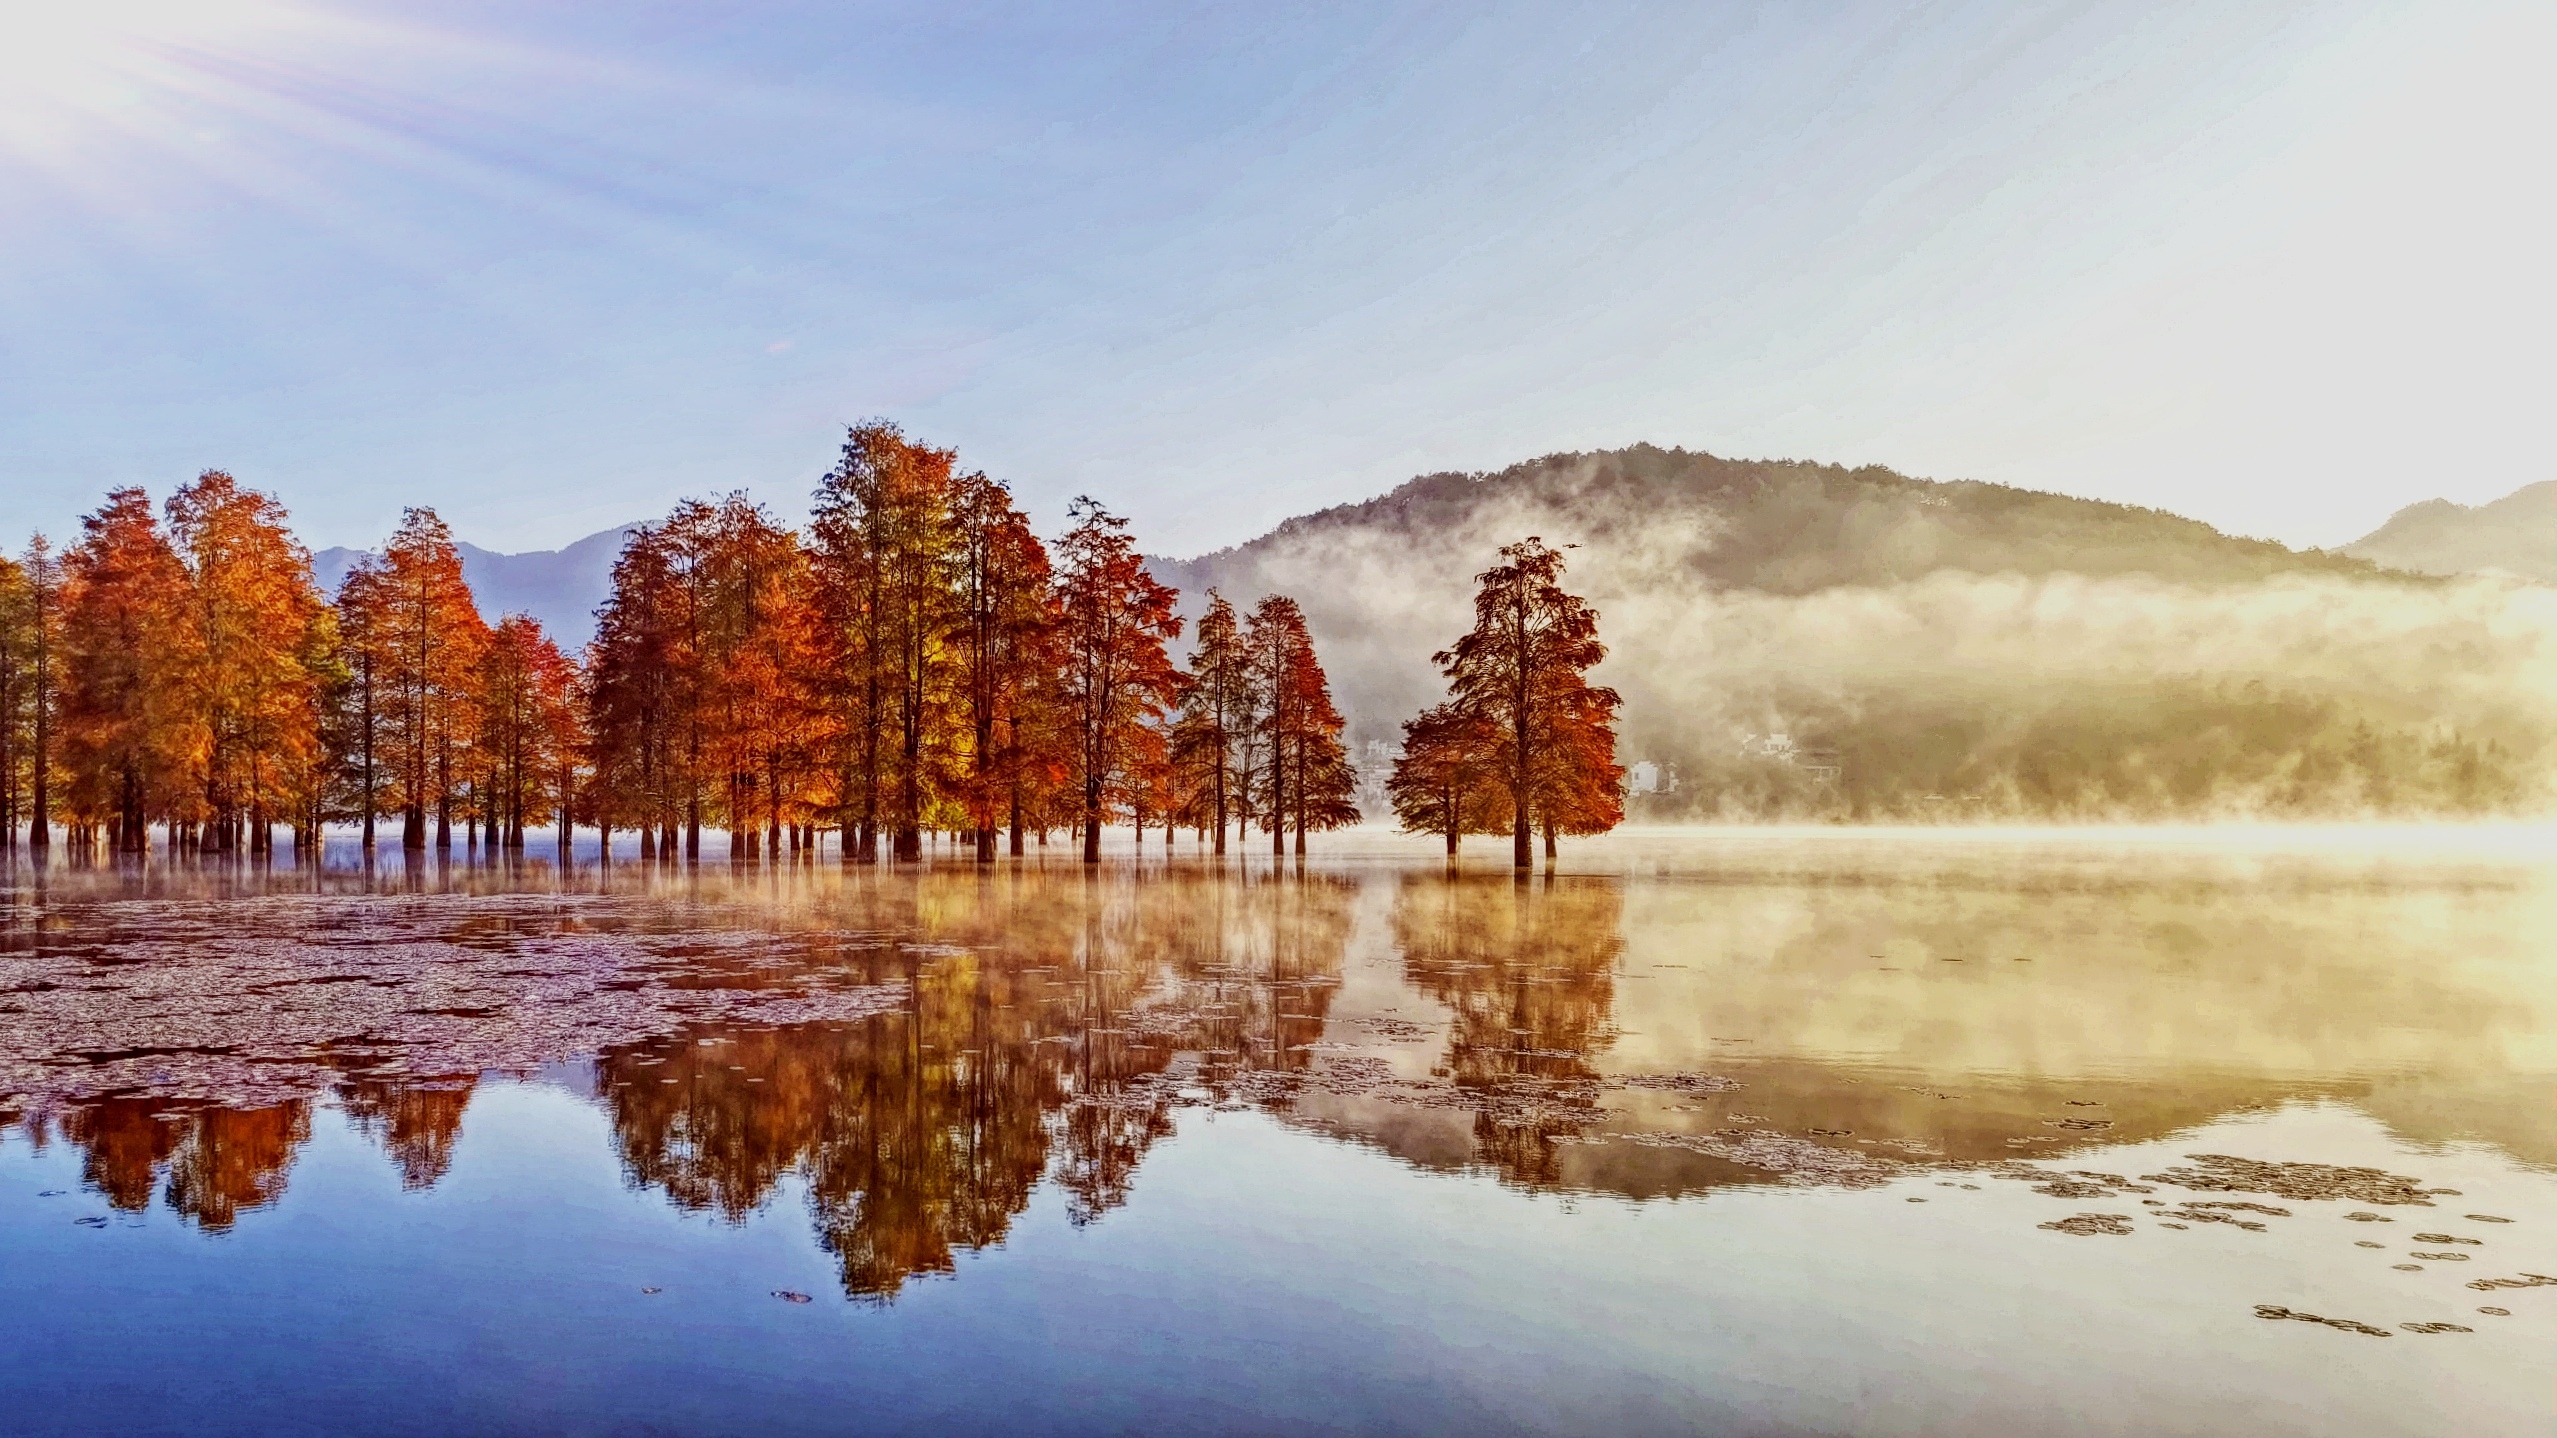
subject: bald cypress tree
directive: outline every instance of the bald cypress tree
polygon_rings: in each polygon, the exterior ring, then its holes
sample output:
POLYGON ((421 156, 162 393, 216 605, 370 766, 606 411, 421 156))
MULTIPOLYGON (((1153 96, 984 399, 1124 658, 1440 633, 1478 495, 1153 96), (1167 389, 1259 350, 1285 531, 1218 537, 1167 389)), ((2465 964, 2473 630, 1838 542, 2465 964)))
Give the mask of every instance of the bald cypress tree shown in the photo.
POLYGON ((1090 497, 1079 497, 1069 511, 1075 523, 1059 545, 1058 602, 1062 620, 1063 696, 1072 727, 1074 775, 1079 790, 1084 862, 1100 862, 1100 827, 1124 794, 1127 760, 1145 740, 1142 730, 1161 718, 1178 695, 1180 675, 1163 648, 1183 627, 1173 608, 1177 594, 1148 574, 1122 519, 1109 513, 1090 497))
POLYGON ((1612 796, 1620 772, 1614 764, 1614 719, 1620 701, 1614 690, 1590 684, 1585 674, 1608 652, 1597 636, 1598 614, 1586 601, 1561 587, 1565 556, 1535 536, 1500 550, 1500 562, 1477 576, 1474 628, 1434 658, 1449 679, 1452 702, 1494 737, 1496 775, 1509 794, 1515 867, 1532 866, 1534 827, 1543 820, 1550 858, 1554 831, 1603 832, 1622 814, 1612 796))

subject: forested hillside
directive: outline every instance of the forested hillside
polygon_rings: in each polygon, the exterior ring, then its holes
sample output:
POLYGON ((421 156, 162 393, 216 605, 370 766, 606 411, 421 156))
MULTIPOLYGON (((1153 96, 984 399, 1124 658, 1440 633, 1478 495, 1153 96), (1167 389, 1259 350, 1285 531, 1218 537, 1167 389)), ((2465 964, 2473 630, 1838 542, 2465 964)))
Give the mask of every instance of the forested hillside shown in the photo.
POLYGON ((1294 519, 1254 542, 1184 562, 1154 562, 1192 605, 1214 586, 1239 604, 1268 589, 1298 595, 1335 676, 1357 740, 1385 740, 1441 692, 1429 656, 1465 628, 1467 580, 1504 543, 1530 533, 1573 546, 1569 582, 1598 605, 1613 653, 1597 674, 1625 694, 1623 757, 1652 764, 1659 792, 1636 795, 1635 817, 2086 818, 2477 813, 2541 808, 2548 800, 2557 679, 2543 641, 2557 629, 2557 594, 2511 583, 2431 580, 2383 570, 2366 560, 2234 537, 2166 513, 1971 482, 1931 483, 1880 469, 1721 458, 1644 446, 1609 453, 1552 456, 1487 476, 1427 475, 1375 500, 1294 519))

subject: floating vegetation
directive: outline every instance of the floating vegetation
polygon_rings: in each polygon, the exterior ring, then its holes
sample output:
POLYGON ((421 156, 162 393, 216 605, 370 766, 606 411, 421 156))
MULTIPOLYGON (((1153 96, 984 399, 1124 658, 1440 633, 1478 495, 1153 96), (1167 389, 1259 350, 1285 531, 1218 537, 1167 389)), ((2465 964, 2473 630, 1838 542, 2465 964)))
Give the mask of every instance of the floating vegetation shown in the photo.
MULTIPOLYGON (((1998 1176, 2037 1182, 2032 1191, 2045 1196, 2068 1199, 2116 1198, 2129 1194, 2148 1194, 2155 1191, 2152 1187, 2134 1181, 2122 1175, 2088 1170, 2073 1170, 2057 1174, 2025 1165, 1999 1170, 1998 1176)), ((2159 1200, 2142 1200, 2148 1206, 2158 1206, 2159 1200)))
POLYGON ((2504 1308, 2492 1306, 2481 1306, 2476 1310, 2479 1314, 2494 1316, 2511 1316, 2510 1310, 2504 1308))
POLYGON ((2081 1213, 2067 1218, 2043 1223, 2036 1226, 2042 1229, 2082 1236, 2108 1235, 2121 1236, 2130 1235, 2133 1231, 2129 1215, 2102 1213, 2081 1213))
POLYGON ((2330 1317, 2295 1311, 2279 1305, 2256 1305, 2254 1312, 2260 1318, 2271 1320, 2292 1320, 2321 1325, 2344 1331, 2384 1338, 2394 1336, 2387 1330, 2354 1320, 2330 1317))
POLYGON ((2368 1222, 2391 1222, 2395 1220, 2382 1215, 2366 1212, 2356 1211, 2342 1216, 2349 1221, 2368 1222))
POLYGON ((2385 1245, 2376 1241, 2364 1240, 2356 1241, 2356 1246, 2369 1249, 2384 1249, 2385 1245))
POLYGON ((2392 1175, 2375 1168, 2256 1161, 2227 1155, 2189 1154, 2195 1167, 2170 1169, 2160 1174, 2143 1175, 2147 1180, 2198 1191, 2266 1193, 2299 1201, 2342 1199, 2378 1206, 2432 1206, 2429 1195, 2453 1191, 2418 1187, 2419 1180, 2392 1175))
POLYGON ((2516 1278, 2483 1279, 2470 1281, 2466 1286, 2474 1290, 2489 1291, 2500 1289, 2521 1289, 2548 1286, 2557 1286, 2557 1277, 2525 1273, 2516 1278))
POLYGON ((2164 1209, 2163 1215, 2189 1222, 2227 1224, 2250 1232, 2265 1232, 2266 1224, 2240 1217, 2217 1208, 2196 1205, 2164 1209))
POLYGON ((2427 1244, 2440 1245, 2444 1244, 2474 1246, 2482 1246, 2481 1240, 2436 1233, 2418 1233, 2413 1236, 2413 1241, 2427 1244))
POLYGON ((1699 1073, 1674 1073, 1668 1074, 1628 1076, 1621 1081, 1625 1086, 1640 1089, 1662 1090, 1693 1095, 1731 1091, 1743 1086, 1737 1081, 1721 1075, 1699 1073))
POLYGON ((2469 1255, 2453 1252, 2419 1252, 2410 1254, 2416 1259, 2428 1261, 2444 1261, 2463 1262, 2468 1260, 2469 1255))
POLYGON ((193 932, 188 906, 170 905, 153 915, 152 936, 0 954, 0 982, 19 991, 22 1009, 0 1032, 0 1091, 50 1105, 124 1093, 253 1105, 302 1098, 347 1076, 386 1077, 528 1068, 705 1024, 767 1026, 859 1020, 904 1007, 904 986, 851 984, 839 970, 810 966, 812 947, 837 955, 852 936, 768 933, 600 933, 563 927, 556 895, 404 901, 242 901, 216 944, 193 932), (501 944, 461 930, 489 919, 526 923, 501 944))
POLYGON ((1708 1135, 1664 1134, 1623 1134, 1610 1136, 1642 1146, 1682 1149, 1788 1177, 1836 1184, 1848 1188, 1875 1188, 1889 1181, 1898 1170, 1860 1154, 1780 1134, 1730 1130, 1708 1135))
POLYGON ((2446 1322, 2406 1322, 2399 1325, 2403 1330, 2419 1334, 2469 1333, 2475 1331, 2465 1326, 2446 1322))
POLYGON ((2510 1218, 2481 1214, 2470 1214, 2463 1216, 2469 1221, 2499 1224, 2508 1224, 2512 1222, 2510 1218))

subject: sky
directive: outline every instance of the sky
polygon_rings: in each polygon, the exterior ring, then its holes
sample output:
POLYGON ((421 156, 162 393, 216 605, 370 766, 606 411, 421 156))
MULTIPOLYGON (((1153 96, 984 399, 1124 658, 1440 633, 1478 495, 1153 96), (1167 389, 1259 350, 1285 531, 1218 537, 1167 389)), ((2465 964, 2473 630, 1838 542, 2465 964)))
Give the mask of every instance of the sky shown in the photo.
POLYGON ((1130 516, 1146 549, 1177 556, 1244 541, 1288 515, 1375 495, 1412 476, 1645 441, 1729 455, 1865 463, 2157 506, 2299 545, 2338 545, 2429 496, 2476 503, 2557 474, 2546 439, 2557 335, 2557 5, 2458 0, 2325 3, 1208 5, 301 3, 297 0, 0 0, 0 545, 68 530, 116 484, 165 491, 210 466, 280 496, 313 546, 374 544, 408 504, 432 504, 464 539, 501 551, 549 548, 695 496, 744 489, 795 517, 851 421, 882 415, 1007 482, 1046 523, 1083 492, 1130 516))

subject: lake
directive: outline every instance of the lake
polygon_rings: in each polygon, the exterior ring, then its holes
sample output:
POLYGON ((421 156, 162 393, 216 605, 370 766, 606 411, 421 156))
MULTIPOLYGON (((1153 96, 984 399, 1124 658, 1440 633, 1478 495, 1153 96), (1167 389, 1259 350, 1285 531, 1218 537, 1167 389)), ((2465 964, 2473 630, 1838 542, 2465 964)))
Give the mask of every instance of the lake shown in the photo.
POLYGON ((2532 1434, 2557 1423, 2557 846, 2544 831, 1626 833, 1568 846, 1557 869, 1514 879, 1489 843, 1451 872, 1426 840, 1338 836, 1306 863, 1148 846, 1088 872, 1059 847, 1021 862, 846 870, 831 859, 693 869, 596 860, 360 865, 342 842, 318 870, 184 864, 0 873, 0 1432, 35 1434, 1185 1432, 2532 1434))

